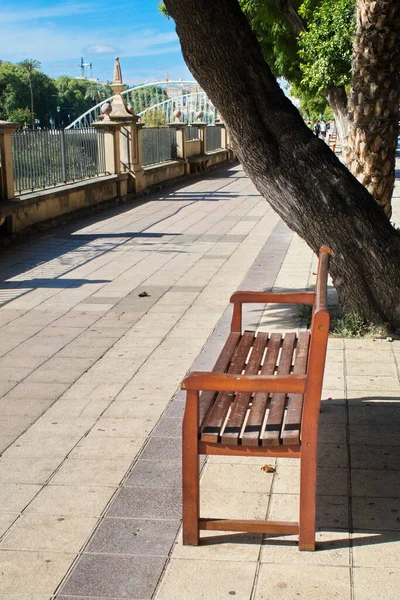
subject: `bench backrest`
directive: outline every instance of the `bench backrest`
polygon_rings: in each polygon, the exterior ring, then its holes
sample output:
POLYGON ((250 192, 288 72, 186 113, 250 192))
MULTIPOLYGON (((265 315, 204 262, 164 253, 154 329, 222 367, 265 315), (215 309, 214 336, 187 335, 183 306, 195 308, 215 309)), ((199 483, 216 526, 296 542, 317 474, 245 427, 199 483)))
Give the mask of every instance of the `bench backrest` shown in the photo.
POLYGON ((302 431, 306 432, 306 435, 316 435, 316 430, 320 408, 321 396, 329 330, 330 318, 327 306, 327 297, 328 273, 331 251, 329 247, 323 246, 320 251, 318 265, 312 321, 310 329, 311 333, 311 340, 308 359, 306 392, 304 396, 303 411, 303 418, 302 431))

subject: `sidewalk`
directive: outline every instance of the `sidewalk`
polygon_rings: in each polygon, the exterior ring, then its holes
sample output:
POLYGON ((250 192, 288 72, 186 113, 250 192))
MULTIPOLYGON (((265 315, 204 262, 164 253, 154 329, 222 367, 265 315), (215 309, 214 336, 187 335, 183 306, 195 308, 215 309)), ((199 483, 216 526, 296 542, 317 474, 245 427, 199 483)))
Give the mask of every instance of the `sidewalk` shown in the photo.
MULTIPOLYGON (((0 535, 0 600, 75 600, 79 599, 184 600, 329 598, 397 598, 400 583, 399 446, 399 383, 397 366, 400 344, 364 340, 330 340, 323 398, 327 399, 321 415, 319 490, 319 552, 299 553, 292 539, 262 538, 258 535, 201 533, 211 541, 197 548, 183 547, 180 541, 180 427, 185 398, 177 387, 188 369, 211 367, 221 347, 229 319, 228 299, 234 289, 302 288, 313 282, 314 257, 306 245, 279 220, 239 168, 216 172, 202 180, 71 226, 62 228, 4 252, 0 260, 5 283, 1 286, 0 391, 0 535), (387 446, 382 446, 382 432, 386 433, 387 446)), ((267 474, 259 468, 268 461, 211 457, 202 472, 202 498, 204 515, 250 518, 275 517, 296 521, 298 465, 277 459, 275 474, 267 474)), ((261 323, 263 329, 299 327, 299 318, 292 309, 266 310, 264 314, 247 311, 247 324, 261 323)))

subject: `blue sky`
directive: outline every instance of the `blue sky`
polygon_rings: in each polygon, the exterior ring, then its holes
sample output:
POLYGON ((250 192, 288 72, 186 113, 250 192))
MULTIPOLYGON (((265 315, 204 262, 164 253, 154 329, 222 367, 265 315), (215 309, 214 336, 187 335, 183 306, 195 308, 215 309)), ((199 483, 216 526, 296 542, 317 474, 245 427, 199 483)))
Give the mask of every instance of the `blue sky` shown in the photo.
POLYGON ((112 80, 114 56, 120 56, 124 83, 137 83, 164 80, 167 72, 170 79, 193 79, 183 60, 173 21, 165 19, 157 9, 158 0, 87 0, 83 1, 23 0, 13 3, 8 0, 2 4, 0 15, 0 34, 1 42, 0 59, 15 62, 28 58, 39 60, 42 64, 42 71, 53 77, 63 75, 77 76, 81 73, 78 66, 81 57, 93 65, 92 76, 102 80, 112 80))

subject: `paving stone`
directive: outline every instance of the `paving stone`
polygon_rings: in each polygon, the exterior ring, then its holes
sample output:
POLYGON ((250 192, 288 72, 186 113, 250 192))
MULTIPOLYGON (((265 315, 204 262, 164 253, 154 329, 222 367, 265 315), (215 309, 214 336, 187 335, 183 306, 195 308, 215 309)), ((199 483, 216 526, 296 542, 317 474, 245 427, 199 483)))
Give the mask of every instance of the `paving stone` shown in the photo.
POLYGON ((125 481, 123 486, 128 487, 165 488, 177 488, 181 485, 182 473, 181 460, 165 461, 147 460, 139 459, 135 465, 132 471, 125 481))
POLYGON ((386 600, 397 600, 399 594, 398 592, 400 584, 400 573, 398 569, 390 568, 384 568, 376 569, 357 567, 354 570, 354 589, 355 597, 364 600, 375 600, 378 594, 386 600))
POLYGON ((27 505, 28 505, 41 489, 42 485, 15 484, 11 483, 7 484, 0 483, 0 513, 17 513, 22 512, 27 505))
POLYGON ((389 423, 385 425, 381 424, 366 423, 362 424, 354 424, 350 423, 350 444, 365 445, 376 445, 381 446, 386 443, 389 446, 400 446, 400 424, 394 423, 389 423))
POLYGON ((273 474, 263 471, 258 464, 253 464, 255 463, 250 461, 246 464, 228 464, 208 463, 205 469, 205 472, 202 478, 201 485, 202 490, 208 490, 225 491, 229 494, 230 491, 241 492, 248 492, 269 494, 273 479, 273 474))
POLYGON ((79 484, 74 486, 62 485, 46 485, 42 490, 26 509, 26 513, 57 515, 99 517, 116 491, 116 487, 108 486, 87 486, 79 484))
POLYGON ((11 528, 0 543, 0 550, 8 549, 13 550, 45 551, 58 552, 69 552, 78 553, 92 532, 97 523, 97 518, 83 517, 57 516, 31 514, 23 514, 11 528))
POLYGON ((381 532, 400 531, 400 515, 399 498, 366 497, 353 497, 352 504, 352 513, 353 525, 355 530, 367 530, 381 532))
POLYGON ((164 566, 165 558, 150 556, 121 556, 84 554, 73 570, 65 584, 60 591, 60 595, 72 596, 76 595, 103 598, 120 598, 150 600, 164 566))
POLYGON ((316 552, 300 552, 298 548, 298 536, 292 536, 266 535, 261 551, 260 560, 263 563, 285 564, 312 565, 350 566, 350 536, 349 531, 316 531, 316 552))
POLYGON ((167 460, 174 460, 181 459, 182 451, 180 442, 175 438, 152 437, 144 449, 140 458, 152 460, 156 459, 167 460))
POLYGON ((119 492, 107 513, 108 517, 140 518, 151 519, 163 519, 172 520, 181 518, 181 488, 172 489, 132 487, 122 487, 119 492))
POLYGON ((187 546, 182 544, 182 533, 180 532, 177 542, 173 548, 173 558, 190 559, 196 561, 208 560, 217 561, 248 561, 252 562, 257 560, 259 555, 262 538, 262 534, 255 534, 235 532, 205 531, 200 532, 200 546, 187 546))
MULTIPOLYGON (((331 496, 323 495, 317 497, 317 527, 322 530, 331 529, 341 529, 346 530, 349 524, 348 503, 348 498, 345 496, 331 496)), ((267 516, 271 520, 298 521, 299 517, 299 496, 295 494, 272 494, 267 516)))
POLYGON ((345 567, 335 566, 336 567, 313 565, 285 565, 283 570, 281 565, 262 564, 260 570, 254 596, 254 600, 292 600, 296 598, 307 600, 335 600, 339 598, 343 600, 350 600, 351 592, 350 569, 345 567))
POLYGON ((198 561, 192 560, 173 558, 168 567, 156 596, 156 600, 174 600, 186 598, 193 600, 203 600, 214 597, 219 599, 233 597, 237 600, 248 600, 251 595, 257 562, 224 561, 202 560, 198 561))
POLYGON ((379 469, 400 470, 400 455, 398 446, 358 445, 350 445, 351 463, 353 469, 379 469))
POLYGON ((2 593, 15 595, 24 593, 31 594, 47 594, 47 597, 51 597, 58 584, 71 565, 75 558, 74 554, 62 553, 55 554, 48 552, 28 552, 8 550, 1 551, 2 562, 0 583, 2 593))
MULTIPOLYGON (((165 412, 163 416, 167 418, 183 418, 186 403, 184 399, 183 401, 177 399, 177 395, 174 400, 170 403, 165 412)), ((183 389, 182 392, 183 394, 183 389)))
POLYGON ((39 484, 45 484, 60 464, 60 457, 48 457, 34 458, 26 457, 22 458, 18 457, 2 457, 0 460, 0 481, 4 483, 39 484))
POLYGON ((353 497, 367 496, 398 498, 400 494, 400 471, 368 469, 351 469, 352 493, 353 497))
POLYGON ((91 553, 149 556, 163 556, 167 557, 176 536, 180 521, 176 520, 164 520, 161 522, 156 520, 144 519, 105 518, 95 533, 85 551, 91 553))
POLYGON ((74 447, 80 438, 80 435, 71 436, 61 435, 52 437, 48 436, 39 439, 35 435, 33 436, 28 432, 17 439, 3 454, 4 457, 27 457, 31 458, 36 457, 59 457, 63 459, 74 447))
POLYGON ((181 439, 182 433, 182 418, 169 418, 164 415, 152 432, 152 436, 157 437, 169 437, 181 439))
POLYGON ((111 486, 116 486, 120 483, 131 463, 131 458, 127 457, 124 459, 97 459, 75 458, 67 458, 63 464, 51 480, 52 484, 57 485, 88 485, 111 486))

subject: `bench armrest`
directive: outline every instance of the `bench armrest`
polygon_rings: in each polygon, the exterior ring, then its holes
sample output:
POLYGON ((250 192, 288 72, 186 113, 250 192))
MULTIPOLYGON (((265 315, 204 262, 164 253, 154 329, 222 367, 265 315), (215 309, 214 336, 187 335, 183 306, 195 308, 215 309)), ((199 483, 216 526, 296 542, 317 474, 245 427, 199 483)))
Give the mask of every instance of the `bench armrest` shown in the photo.
POLYGON ((265 304, 269 303, 304 304, 314 305, 316 297, 316 293, 312 291, 296 292, 264 292, 238 291, 231 296, 230 301, 233 305, 233 311, 231 325, 231 331, 241 332, 242 328, 242 307, 243 303, 261 303, 265 304))
POLYGON ((306 380, 306 375, 289 375, 283 376, 269 375, 241 375, 211 372, 192 372, 183 381, 181 385, 181 389, 192 391, 224 391, 247 392, 268 392, 273 393, 278 392, 303 394, 305 390, 306 380))
POLYGON ((315 299, 315 292, 269 292, 238 291, 233 294, 230 299, 230 302, 235 303, 272 303, 305 304, 313 304, 315 299))

